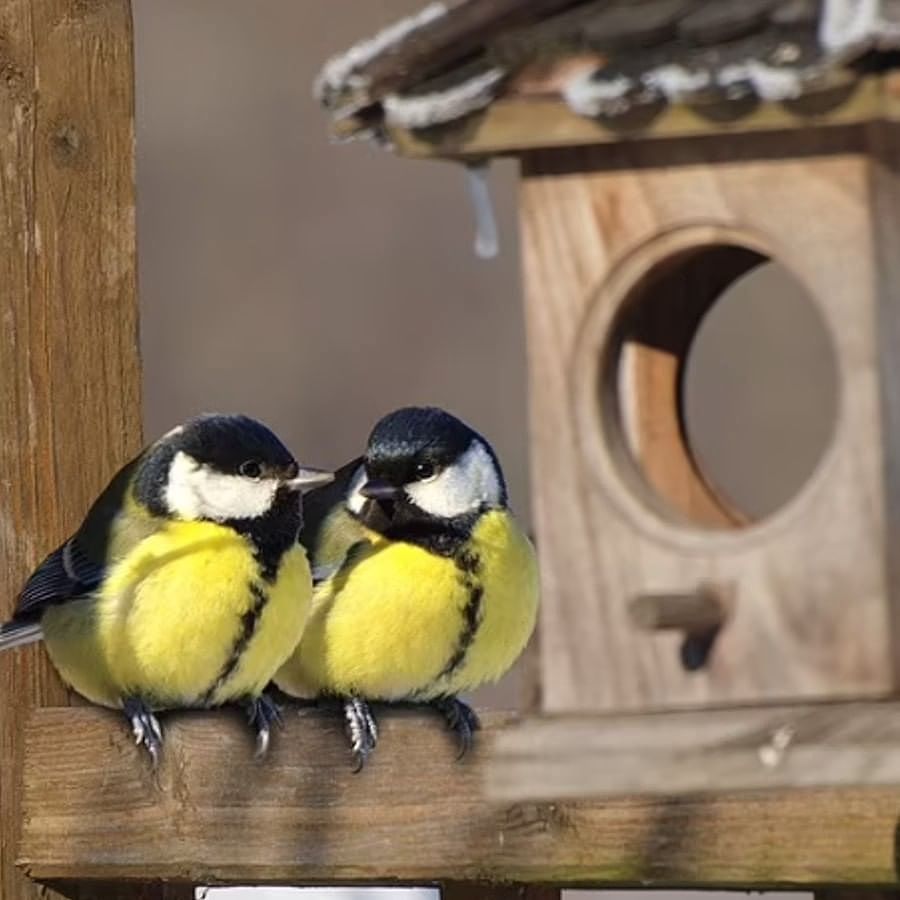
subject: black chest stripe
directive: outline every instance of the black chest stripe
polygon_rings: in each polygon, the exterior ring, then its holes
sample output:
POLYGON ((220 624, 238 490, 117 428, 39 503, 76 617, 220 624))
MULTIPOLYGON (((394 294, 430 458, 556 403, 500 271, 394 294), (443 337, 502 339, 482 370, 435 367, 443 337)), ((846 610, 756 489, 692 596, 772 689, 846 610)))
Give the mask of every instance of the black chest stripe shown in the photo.
POLYGON ((268 592, 255 582, 251 582, 248 587, 253 599, 251 606, 241 617, 241 628, 225 664, 217 677, 204 696, 204 703, 209 704, 216 692, 228 679, 234 672, 256 629, 260 617, 268 600, 268 592))
POLYGON ((455 649, 438 676, 438 680, 449 676, 462 665, 475 638, 483 616, 483 586, 476 581, 481 569, 481 561, 477 555, 464 549, 453 558, 460 573, 462 582, 469 592, 468 600, 462 611, 463 623, 455 649))

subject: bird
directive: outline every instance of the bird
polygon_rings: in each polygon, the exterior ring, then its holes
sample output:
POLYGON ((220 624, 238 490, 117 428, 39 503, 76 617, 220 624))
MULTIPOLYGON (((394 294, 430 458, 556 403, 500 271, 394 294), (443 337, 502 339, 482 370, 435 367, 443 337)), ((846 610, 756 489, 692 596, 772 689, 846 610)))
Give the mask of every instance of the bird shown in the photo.
POLYGON ((300 538, 311 554, 315 586, 310 618, 299 645, 273 679, 281 692, 313 702, 336 700, 341 704, 357 772, 363 767, 379 740, 371 703, 427 705, 440 713, 458 737, 460 757, 468 750, 480 725, 476 712, 458 696, 501 677, 522 653, 534 629, 539 601, 538 571, 534 548, 508 507, 507 490, 500 463, 488 440, 443 408, 407 406, 387 414, 373 427, 363 455, 337 470, 333 484, 311 491, 307 498, 308 517, 300 538))
POLYGON ((302 523, 301 491, 330 481, 332 473, 301 467, 278 437, 262 423, 243 415, 204 414, 173 428, 122 468, 94 502, 77 531, 43 560, 24 585, 11 620, 0 626, 0 651, 42 640, 56 669, 70 687, 93 703, 123 711, 135 739, 158 765, 164 737, 156 712, 179 708, 210 708, 232 703, 243 707, 256 734, 258 756, 267 753, 272 726, 280 721, 279 709, 264 689, 299 641, 310 609, 312 582, 306 553, 297 540, 302 523))

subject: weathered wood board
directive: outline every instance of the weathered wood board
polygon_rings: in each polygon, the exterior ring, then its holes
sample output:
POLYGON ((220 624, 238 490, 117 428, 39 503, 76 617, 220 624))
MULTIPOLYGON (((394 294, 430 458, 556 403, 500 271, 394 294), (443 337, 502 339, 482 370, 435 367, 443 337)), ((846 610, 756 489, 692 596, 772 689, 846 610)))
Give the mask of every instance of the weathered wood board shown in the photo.
POLYGON ((894 885, 897 881, 896 831, 900 804, 900 789, 771 792, 708 797, 507 804, 491 803, 483 794, 484 767, 506 716, 490 715, 474 755, 457 763, 455 743, 433 715, 381 713, 381 741, 366 771, 353 775, 340 717, 316 711, 289 712, 268 761, 253 760, 253 741, 238 711, 177 716, 165 721, 167 755, 155 777, 116 714, 94 709, 37 709, 28 723, 23 841, 19 852, 22 869, 38 880, 89 878, 100 880, 166 878, 204 884, 230 881, 299 884, 341 883, 421 883, 494 880, 557 885, 735 886, 748 889, 788 885, 894 885))
MULTIPOLYGON (((898 577, 886 564, 897 546, 887 540, 899 481, 888 476, 885 459, 895 457, 899 417, 891 415, 878 375, 896 370, 896 282, 890 258, 890 215, 876 215, 878 197, 897 197, 895 155, 872 147, 861 130, 690 140, 536 152, 523 159, 522 228, 529 352, 531 438, 536 531, 544 589, 541 642, 543 706, 549 712, 650 710, 669 707, 889 695, 896 687, 896 652, 891 642, 898 577), (734 245, 781 261, 806 287, 831 336, 840 377, 840 402, 832 439, 817 468, 792 501, 772 516, 743 529, 738 521, 717 526, 714 506, 693 472, 672 450, 678 431, 653 414, 655 390, 672 405, 677 378, 669 346, 653 338, 627 345, 615 370, 617 316, 648 284, 648 275, 686 261, 698 272, 692 291, 702 291, 704 254, 717 245, 734 245), (691 593, 707 583, 734 600, 707 667, 687 672, 679 660, 679 634, 640 631, 629 618, 630 604, 641 595, 691 593), (660 502, 659 487, 682 498, 675 504, 660 502), (613 370, 622 376, 616 391, 609 384, 613 370)), ((659 276, 673 319, 687 298, 659 276)), ((656 332, 671 335, 663 302, 656 332)))
MULTIPOLYGON (((395 128, 387 129, 392 146, 398 154, 412 158, 482 158, 489 155, 519 155, 535 149, 578 147, 636 141, 656 141, 679 138, 713 136, 752 139, 754 135, 817 128, 834 128, 900 120, 900 89, 896 73, 863 79, 838 103, 821 103, 810 97, 795 103, 761 103, 751 112, 729 120, 705 114, 703 109, 679 105, 668 106, 640 122, 588 118, 574 113, 558 95, 535 91, 527 84, 518 85, 518 92, 494 101, 486 110, 441 127, 417 131, 395 128)), ((340 138, 360 128, 357 122, 337 120, 332 130, 340 138)))
POLYGON ((606 716, 553 716, 526 718, 497 734, 486 769, 486 795, 494 801, 516 802, 590 800, 633 795, 655 798, 725 794, 739 791, 834 787, 900 787, 900 704, 892 703, 842 703, 606 716))

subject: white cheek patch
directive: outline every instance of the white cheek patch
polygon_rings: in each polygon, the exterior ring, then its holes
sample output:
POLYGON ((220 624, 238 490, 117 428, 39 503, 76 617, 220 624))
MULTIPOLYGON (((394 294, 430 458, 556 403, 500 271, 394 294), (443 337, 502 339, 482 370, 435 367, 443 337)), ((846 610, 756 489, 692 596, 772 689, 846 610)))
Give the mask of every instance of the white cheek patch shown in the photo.
POLYGON ((354 514, 359 515, 367 499, 360 493, 360 489, 366 480, 366 475, 364 467, 360 466, 354 474, 349 486, 345 503, 347 508, 354 514))
POLYGON ((407 484, 404 489, 413 503, 423 511, 440 518, 453 518, 476 510, 483 506, 494 507, 501 505, 502 493, 500 480, 491 455, 480 441, 474 441, 467 451, 452 465, 446 468, 435 479, 407 484))
POLYGON ((276 479, 253 480, 245 477, 217 472, 203 465, 186 453, 178 452, 171 463, 165 494, 166 504, 173 513, 185 520, 195 520, 202 519, 216 521, 259 517, 269 511, 279 484, 276 479))

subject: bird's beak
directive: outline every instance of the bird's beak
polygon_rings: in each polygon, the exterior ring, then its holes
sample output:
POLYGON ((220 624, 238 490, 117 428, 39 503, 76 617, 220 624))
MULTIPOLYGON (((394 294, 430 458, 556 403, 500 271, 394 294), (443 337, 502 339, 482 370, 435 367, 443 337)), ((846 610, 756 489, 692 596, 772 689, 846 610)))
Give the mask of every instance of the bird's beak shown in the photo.
POLYGON ((359 489, 359 493, 368 499, 377 500, 395 500, 400 496, 401 489, 384 481, 376 479, 368 479, 359 489))
POLYGON ((334 473, 311 467, 300 467, 295 477, 283 482, 283 486, 291 490, 301 491, 329 483, 334 480, 334 473))

